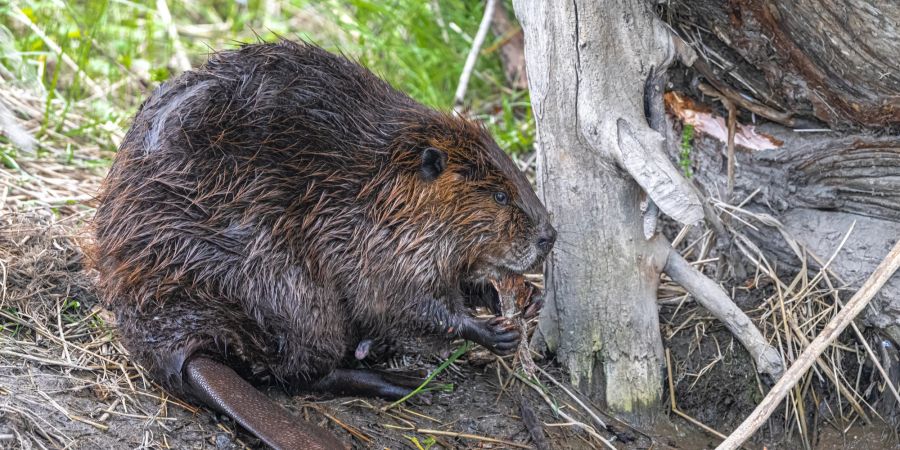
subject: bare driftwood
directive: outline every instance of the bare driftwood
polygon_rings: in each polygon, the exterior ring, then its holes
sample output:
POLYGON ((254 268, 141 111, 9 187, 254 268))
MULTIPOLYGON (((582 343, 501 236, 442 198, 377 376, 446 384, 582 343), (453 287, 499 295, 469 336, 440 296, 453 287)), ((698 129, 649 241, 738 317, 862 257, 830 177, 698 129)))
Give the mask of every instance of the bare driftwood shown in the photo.
POLYGON ((721 450, 731 450, 737 448, 745 441, 764 423, 801 377, 815 362, 821 354, 839 335, 866 306, 873 297, 887 282, 900 267, 900 242, 898 242, 859 290, 846 304, 842 310, 829 322, 815 339, 804 350, 749 417, 722 443, 716 449, 721 450))
POLYGON ((692 267, 680 254, 670 248, 664 271, 677 283, 681 285, 693 295, 697 302, 725 324, 731 333, 735 335, 741 343, 748 351, 756 364, 757 371, 768 375, 774 380, 779 378, 785 369, 778 351, 773 348, 744 312, 736 306, 723 289, 717 284, 692 267))

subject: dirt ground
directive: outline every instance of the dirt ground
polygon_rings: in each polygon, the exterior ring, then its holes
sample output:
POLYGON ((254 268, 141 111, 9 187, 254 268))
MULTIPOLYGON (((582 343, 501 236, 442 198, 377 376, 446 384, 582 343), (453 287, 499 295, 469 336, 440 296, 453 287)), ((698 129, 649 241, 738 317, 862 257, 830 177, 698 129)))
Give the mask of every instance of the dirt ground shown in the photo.
MULTIPOLYGON (((92 277, 78 244, 85 231, 84 217, 64 210, 53 214, 5 214, 0 222, 0 257, 3 280, 0 343, 0 441, 4 448, 258 448, 261 444, 226 418, 167 396, 128 361, 127 352, 118 343, 111 315, 100 307, 92 291, 92 277)), ((512 377, 509 371, 476 349, 464 356, 434 380, 440 385, 452 384, 452 392, 437 391, 386 412, 380 410, 387 403, 379 399, 290 397, 274 388, 269 391, 272 398, 304 418, 325 427, 356 448, 474 448, 531 448, 529 432, 522 419, 524 403, 542 425, 551 448, 602 448, 599 439, 555 415, 549 402, 620 448, 660 448, 677 443, 677 439, 648 436, 608 416, 594 406, 586 406, 608 426, 600 425, 547 377, 563 381, 564 376, 546 363, 547 375, 540 376, 548 399, 512 377)), ((403 370, 435 368, 442 359, 437 355, 395 357, 389 365, 403 370)))
MULTIPOLYGON (((0 448, 44 449, 145 448, 206 449, 261 448, 260 443, 223 416, 173 398, 144 378, 118 341, 111 315, 99 306, 93 292, 93 275, 79 246, 87 234, 91 208, 75 203, 51 207, 0 209, 0 448)), ((506 367, 476 349, 463 357, 434 380, 441 385, 452 384, 454 390, 431 392, 429 402, 415 399, 390 411, 381 411, 387 403, 378 399, 289 396, 273 388, 267 394, 299 416, 323 426, 356 448, 537 448, 523 417, 531 411, 545 434, 549 448, 606 448, 601 438, 617 449, 714 448, 720 440, 713 433, 726 434, 735 428, 762 398, 767 380, 759 380, 744 350, 722 326, 665 279, 660 288, 661 330, 671 354, 676 408, 715 431, 709 432, 670 411, 650 425, 630 426, 605 413, 602 408, 580 397, 581 405, 550 379, 564 381, 567 377, 547 361, 541 361, 541 393, 514 377, 506 367)), ((900 448, 895 427, 884 424, 897 416, 865 355, 851 339, 843 339, 828 358, 842 376, 842 383, 872 422, 865 426, 861 417, 818 369, 803 382, 801 399, 781 408, 746 448, 791 449, 797 448, 836 449, 900 448)), ((772 291, 771 283, 759 278, 734 292, 737 303, 757 320, 768 337, 781 339, 770 324, 780 319, 761 315, 772 291)), ((393 359, 389 365, 393 369, 433 370, 444 358, 431 351, 393 359)), ((812 309, 809 314, 826 317, 828 312, 812 309)), ((95 180, 81 188, 95 189, 95 180)))

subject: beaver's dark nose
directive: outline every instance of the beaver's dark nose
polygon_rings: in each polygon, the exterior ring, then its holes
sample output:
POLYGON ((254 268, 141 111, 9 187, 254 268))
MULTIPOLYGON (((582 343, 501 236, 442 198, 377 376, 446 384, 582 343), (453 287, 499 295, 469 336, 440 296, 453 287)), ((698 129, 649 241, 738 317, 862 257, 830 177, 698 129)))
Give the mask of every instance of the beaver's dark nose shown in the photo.
POLYGON ((538 235, 538 238, 536 244, 539 249, 545 254, 548 254, 552 248, 555 242, 557 235, 556 231, 550 224, 545 224, 542 228, 538 235))

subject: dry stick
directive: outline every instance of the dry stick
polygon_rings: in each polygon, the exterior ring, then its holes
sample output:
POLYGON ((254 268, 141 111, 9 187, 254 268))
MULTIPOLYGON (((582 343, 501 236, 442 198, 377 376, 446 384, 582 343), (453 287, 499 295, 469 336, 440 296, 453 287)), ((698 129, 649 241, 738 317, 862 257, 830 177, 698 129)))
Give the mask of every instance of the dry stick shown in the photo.
POLYGON ((730 202, 733 195, 734 188, 735 168, 735 139, 737 120, 737 110, 734 102, 714 88, 701 82, 698 86, 702 93, 715 97, 719 99, 728 112, 727 123, 727 129, 728 133, 727 140, 727 197, 730 202))
POLYGON ((591 409, 568 389, 548 373, 541 368, 537 367, 538 371, 552 382, 571 398, 590 415, 599 427, 606 430, 607 424, 598 416, 591 409))
MULTIPOLYGON (((871 360, 885 381, 889 389, 898 403, 900 405, 900 393, 894 385, 883 366, 878 359, 876 355, 855 323, 851 321, 850 325, 862 345, 863 345, 871 360)), ((835 303, 842 307, 845 307, 835 292, 834 297, 835 303)), ((834 289, 827 274, 823 278, 830 288, 834 289)))
POLYGON ((313 408, 326 417, 338 425, 346 431, 355 437, 368 444, 372 444, 372 440, 369 436, 355 428, 345 423, 334 416, 325 411, 325 409, 314 405, 313 408))
MULTIPOLYGON (((820 359, 816 357, 816 363, 829 379, 831 380, 838 390, 839 394, 846 398, 854 410, 864 422, 871 423, 871 420, 865 412, 865 411, 856 399, 857 394, 844 385, 830 366, 820 359)), ((776 276, 774 270, 768 262, 762 257, 759 249, 755 250, 756 254, 755 256, 748 250, 746 245, 741 245, 741 239, 747 245, 752 244, 742 235, 738 234, 739 239, 738 243, 738 247, 750 261, 751 261, 780 287, 788 292, 792 292, 795 287, 786 285, 776 276)), ((808 346, 809 344, 805 334, 794 321, 793 318, 783 314, 786 322, 786 326, 789 325, 793 333, 803 346, 808 346)), ((845 236, 838 248, 842 247, 846 241, 852 228, 845 236)), ((823 264, 823 267, 827 267, 831 262, 823 264)), ((835 253, 830 260, 833 260, 837 253, 835 253)), ((821 264, 823 263, 814 257, 821 264)))
POLYGON ((882 262, 878 266, 869 278, 847 303, 845 307, 828 323, 814 340, 803 352, 752 413, 716 450, 723 450, 735 449, 753 434, 768 418, 804 373, 811 367, 821 354, 868 304, 873 297, 900 267, 900 241, 898 241, 882 262))
POLYGON ((731 201, 733 196, 735 179, 735 138, 737 118, 736 120, 737 112, 734 103, 723 97, 722 102, 728 111, 727 126, 728 130, 727 147, 727 190, 728 200, 731 201))
POLYGON ((747 99, 739 92, 718 79, 712 69, 702 60, 698 58, 693 62, 692 67, 696 68, 721 94, 739 106, 747 110, 773 121, 792 128, 796 125, 791 113, 778 111, 756 101, 747 99))
POLYGON ((73 414, 68 411, 60 405, 44 392, 40 390, 39 394, 45 398, 49 403, 52 406, 69 419, 72 420, 81 422, 95 427, 103 431, 108 431, 109 427, 108 425, 96 422, 81 416, 73 414))
MULTIPOLYGON (((616 450, 616 448, 610 441, 606 439, 597 432, 594 427, 584 423, 570 416, 556 406, 546 393, 543 392, 539 386, 530 381, 519 373, 513 373, 518 378, 525 384, 537 392, 541 397, 554 411, 558 415, 572 425, 578 427, 603 443, 608 448, 612 450, 616 450)), ((511 370, 508 366, 507 370, 511 370)))
MULTIPOLYGON (((663 271, 695 297, 698 302, 718 319, 724 323, 729 330, 742 344, 752 356, 759 372, 768 374, 774 379, 779 378, 785 369, 778 353, 769 343, 744 312, 738 308, 720 286, 695 269, 677 252, 667 246, 668 256, 663 271)), ((660 245, 667 245, 661 242, 660 245)))
POLYGON ((490 27, 491 20, 496 3, 496 0, 487 0, 483 17, 471 48, 467 56, 454 97, 455 111, 460 112, 470 78, 473 71, 479 53, 490 27))
MULTIPOLYGON (((829 267, 845 244, 856 224, 856 221, 854 221, 835 251, 829 259, 824 263, 814 254, 809 249, 805 249, 815 261, 821 265, 819 272, 812 281, 814 282, 820 277, 824 280, 829 288, 835 290, 829 278, 829 274, 834 275, 841 283, 845 282, 836 274, 829 267)), ((896 400, 900 405, 900 394, 880 362, 878 358, 855 323, 851 321, 850 325, 858 339, 865 349, 871 360, 874 365, 884 379, 889 389, 896 400)), ((833 293, 835 303, 843 308, 844 306, 836 291, 833 293)), ((864 420, 869 421, 867 416, 862 415, 864 420)), ((837 384, 837 379, 834 383, 837 384)))
POLYGON ((543 388, 535 383, 536 378, 530 379, 515 371, 501 358, 496 359, 503 367, 526 385, 539 394, 539 395, 555 413, 567 421, 570 425, 578 427, 603 443, 608 448, 612 450, 617 450, 610 441, 606 439, 597 432, 593 426, 579 421, 566 413, 560 408, 554 402, 542 389, 543 388))
POLYGON ((31 361, 45 365, 52 366, 63 367, 86 371, 91 371, 95 369, 95 367, 87 367, 59 360, 54 360, 36 356, 16 352, 9 350, 6 348, 0 348, 0 356, 5 356, 13 358, 17 358, 31 361))

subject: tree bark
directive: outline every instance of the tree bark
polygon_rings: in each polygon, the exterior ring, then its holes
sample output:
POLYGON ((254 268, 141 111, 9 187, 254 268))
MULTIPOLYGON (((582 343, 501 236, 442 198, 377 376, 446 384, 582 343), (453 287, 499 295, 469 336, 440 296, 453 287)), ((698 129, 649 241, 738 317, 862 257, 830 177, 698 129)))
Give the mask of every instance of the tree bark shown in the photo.
POLYGON ((699 200, 665 155, 663 137, 648 127, 644 111, 644 81, 667 66, 675 54, 669 34, 643 0, 548 2, 518 0, 513 3, 525 33, 527 71, 538 136, 538 186, 560 235, 546 268, 546 305, 540 321, 540 338, 569 372, 573 383, 609 408, 637 420, 649 418, 658 410, 662 394, 663 355, 655 293, 668 252, 644 235, 641 203, 648 204, 647 194, 661 211, 684 223, 694 223, 703 216, 699 200))
POLYGON ((698 43, 708 58, 729 73, 723 80, 736 81, 757 99, 777 108, 798 115, 813 116, 834 129, 900 129, 900 2, 892 0, 673 0, 666 5, 673 24, 685 38, 698 43))

